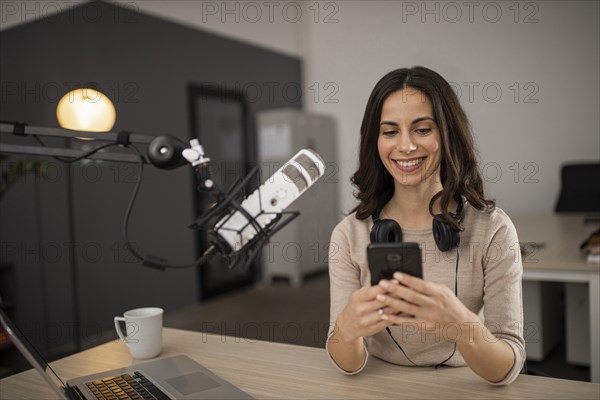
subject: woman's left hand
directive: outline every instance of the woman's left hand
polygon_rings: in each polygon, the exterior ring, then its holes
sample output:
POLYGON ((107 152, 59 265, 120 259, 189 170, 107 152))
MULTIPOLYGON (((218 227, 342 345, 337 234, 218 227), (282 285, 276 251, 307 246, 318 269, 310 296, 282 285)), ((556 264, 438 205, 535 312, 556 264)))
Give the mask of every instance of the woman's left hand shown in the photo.
POLYGON ((417 324, 418 328, 426 331, 447 340, 458 341, 463 335, 465 329, 468 331, 478 319, 476 315, 466 308, 462 303, 447 286, 427 281, 405 274, 395 273, 392 281, 382 280, 378 285, 387 291, 387 293, 378 295, 377 300, 385 304, 390 310, 380 317, 393 324, 417 324))

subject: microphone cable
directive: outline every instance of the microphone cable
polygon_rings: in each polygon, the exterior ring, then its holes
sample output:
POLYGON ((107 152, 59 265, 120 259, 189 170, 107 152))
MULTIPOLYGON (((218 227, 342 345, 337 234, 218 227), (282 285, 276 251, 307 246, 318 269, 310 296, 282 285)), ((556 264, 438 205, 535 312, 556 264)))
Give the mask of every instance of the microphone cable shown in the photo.
POLYGON ((144 160, 138 149, 134 146, 128 144, 123 146, 135 153, 139 160, 138 164, 139 168, 137 180, 128 205, 126 209, 122 230, 126 249, 145 266, 161 270, 168 269, 182 269, 199 266, 205 263, 214 253, 215 247, 211 245, 204 252, 201 256, 197 258, 194 262, 186 264, 170 264, 167 259, 160 257, 148 254, 144 257, 134 248, 133 244, 129 239, 128 227, 131 214, 134 205, 143 179, 144 160))
MULTIPOLYGON (((79 161, 92 155, 101 150, 117 145, 117 143, 108 143, 103 145, 98 146, 88 151, 79 157, 67 158, 59 156, 51 156, 55 159, 63 163, 67 164, 71 164, 75 162, 79 161)), ((47 147, 46 143, 41 140, 37 135, 30 135, 43 147, 47 147)))
MULTIPOLYGON (((389 327, 385 327, 386 330, 392 340, 400 350, 409 362, 416 366, 423 366, 417 364, 411 360, 401 346, 396 340, 393 336, 391 331, 389 327)), ((458 298, 458 292, 457 288, 458 278, 458 270, 460 254, 458 246, 457 248, 457 257, 455 271, 455 279, 454 292, 456 297, 458 298)), ((457 347, 456 341, 454 343, 454 347, 452 353, 443 361, 439 363, 434 366, 435 370, 441 366, 444 366, 454 355, 456 351, 457 347)))

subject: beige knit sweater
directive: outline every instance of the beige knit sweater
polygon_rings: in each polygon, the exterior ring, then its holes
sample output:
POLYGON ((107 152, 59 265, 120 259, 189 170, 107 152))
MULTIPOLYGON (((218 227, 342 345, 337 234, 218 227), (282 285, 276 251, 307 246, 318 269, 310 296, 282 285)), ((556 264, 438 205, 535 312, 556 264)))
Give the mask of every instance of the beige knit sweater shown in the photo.
MULTIPOLYGON (((457 291, 458 297, 467 308, 480 316, 493 336, 485 340, 505 340, 513 349, 515 356, 515 364, 505 379, 497 384, 501 385, 510 383, 518 376, 525 360, 521 282, 522 266, 516 230, 508 216, 498 207, 489 212, 478 211, 466 203, 462 225, 457 291)), ((367 247, 373 219, 359 220, 352 213, 338 224, 332 234, 329 258, 329 271, 331 286, 330 321, 330 336, 338 315, 347 304, 350 294, 360 288, 370 284, 370 274, 367 262, 367 247)), ((410 361, 402 353, 385 330, 364 339, 368 356, 372 355, 392 363, 403 365, 434 366, 440 363, 452 354, 454 343, 438 338, 435 332, 422 330, 415 326, 394 326, 390 328, 395 339, 402 347, 410 361)), ((431 229, 403 229, 404 242, 419 242, 422 252, 424 279, 444 284, 454 291, 457 249, 441 253, 435 244, 431 229)), ((458 350, 446 364, 452 366, 466 366, 464 359, 458 350)), ((359 370, 345 373, 355 374, 361 371, 365 364, 359 370)))

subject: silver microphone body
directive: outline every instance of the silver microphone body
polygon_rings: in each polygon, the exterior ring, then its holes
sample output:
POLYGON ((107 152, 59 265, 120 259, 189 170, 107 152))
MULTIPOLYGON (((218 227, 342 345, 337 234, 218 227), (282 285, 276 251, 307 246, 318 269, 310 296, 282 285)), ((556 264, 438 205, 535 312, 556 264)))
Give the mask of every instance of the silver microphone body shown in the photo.
MULTIPOLYGON (((325 173, 325 166, 323 160, 315 151, 308 149, 302 149, 279 169, 265 182, 241 203, 241 207, 251 216, 253 221, 262 229, 269 227, 281 214, 293 202, 320 178, 325 173)), ((227 215, 217 222, 214 227, 209 233, 209 239, 219 250, 223 254, 228 254, 239 251, 257 236, 258 230, 248 218, 238 210, 227 215)))

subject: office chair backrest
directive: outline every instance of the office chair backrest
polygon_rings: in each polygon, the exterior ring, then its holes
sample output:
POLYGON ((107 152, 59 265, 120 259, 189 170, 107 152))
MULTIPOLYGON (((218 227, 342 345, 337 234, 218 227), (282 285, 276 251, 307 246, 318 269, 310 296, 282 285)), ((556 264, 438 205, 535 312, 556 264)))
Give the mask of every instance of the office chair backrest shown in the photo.
POLYGON ((583 163, 579 164, 571 164, 563 166, 561 172, 561 191, 555 209, 556 213, 565 212, 600 212, 600 163, 583 163))

